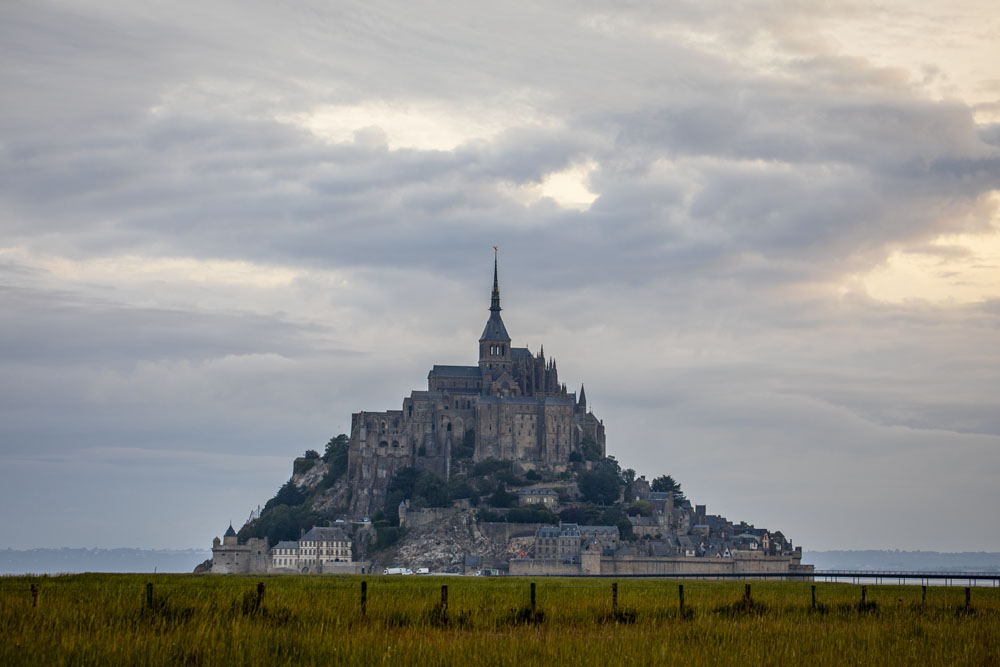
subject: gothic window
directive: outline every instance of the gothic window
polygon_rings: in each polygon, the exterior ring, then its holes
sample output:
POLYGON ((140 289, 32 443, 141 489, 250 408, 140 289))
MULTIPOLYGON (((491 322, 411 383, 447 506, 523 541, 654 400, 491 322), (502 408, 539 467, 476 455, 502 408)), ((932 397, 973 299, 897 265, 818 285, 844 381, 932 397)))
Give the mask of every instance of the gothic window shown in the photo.
POLYGON ((446 430, 447 432, 451 432, 452 430, 452 425, 449 421, 449 423, 447 423, 446 430))

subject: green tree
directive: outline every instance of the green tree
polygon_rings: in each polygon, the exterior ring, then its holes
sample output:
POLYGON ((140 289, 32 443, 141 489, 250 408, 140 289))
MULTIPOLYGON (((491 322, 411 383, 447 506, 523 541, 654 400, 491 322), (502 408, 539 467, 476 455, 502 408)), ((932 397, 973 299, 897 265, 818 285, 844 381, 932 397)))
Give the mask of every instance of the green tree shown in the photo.
POLYGON ((414 483, 412 499, 415 507, 448 507, 450 503, 448 484, 443 478, 429 471, 420 473, 414 483))
POLYGON ((655 492, 672 493, 679 499, 684 499, 684 495, 681 489, 681 484, 673 479, 671 475, 663 475, 654 479, 651 485, 651 489, 655 492))
POLYGON ((517 502, 517 495, 506 491, 500 487, 490 496, 488 502, 492 507, 501 508, 506 508, 513 507, 517 502))
POLYGON ((320 514, 303 505, 295 507, 280 504, 273 506, 256 520, 244 526, 238 533, 238 538, 242 541, 252 537, 262 538, 267 537, 271 545, 283 540, 297 540, 303 530, 308 530, 314 526, 324 524, 325 518, 320 514))
POLYGON ((565 523, 573 523, 586 525, 594 523, 599 513, 592 508, 576 507, 566 508, 559 512, 560 519, 565 523))
POLYGON ((349 447, 349 438, 345 434, 341 434, 333 438, 327 443, 323 459, 328 465, 328 470, 324 479, 324 485, 329 486, 348 472, 349 447))
POLYGON ((451 454, 453 461, 466 460, 471 460, 475 452, 475 441, 476 433, 474 429, 466 430, 461 444, 453 444, 451 454))
POLYGON ((503 472, 510 473, 512 469, 512 462, 495 459, 486 459, 475 464, 472 475, 479 477, 494 475, 495 476, 499 473, 503 472))
POLYGON ((644 516, 648 517, 652 515, 652 508, 650 502, 643 500, 638 500, 631 504, 626 511, 629 516, 644 516))
POLYGON ((330 463, 333 457, 347 452, 349 448, 349 437, 345 434, 340 434, 331 438, 326 445, 324 454, 322 458, 325 462, 330 463))
POLYGON ((628 501, 634 499, 633 485, 636 478, 636 470, 629 468, 622 471, 621 476, 621 480, 625 489, 625 500, 628 501))
POLYGON ((274 497, 267 501, 262 511, 262 515, 267 513, 271 509, 280 505, 284 505, 290 507, 298 506, 304 503, 306 499, 306 494, 293 483, 292 480, 288 480, 279 490, 274 497))
POLYGON ((537 503, 511 509, 507 515, 507 521, 513 523, 534 523, 557 524, 560 518, 542 504, 537 503))
POLYGON ((448 495, 454 499, 471 498, 475 494, 475 490, 466 477, 454 476, 449 483, 448 495))
POLYGON ((601 448, 598 442, 592 438, 588 437, 585 437, 582 442, 582 454, 584 459, 590 461, 596 461, 600 459, 602 455, 601 448))
POLYGON ((581 494, 586 501, 601 505, 608 505, 618 501, 620 493, 620 481, 617 473, 609 468, 600 469, 600 468, 582 472, 579 476, 579 487, 581 494))

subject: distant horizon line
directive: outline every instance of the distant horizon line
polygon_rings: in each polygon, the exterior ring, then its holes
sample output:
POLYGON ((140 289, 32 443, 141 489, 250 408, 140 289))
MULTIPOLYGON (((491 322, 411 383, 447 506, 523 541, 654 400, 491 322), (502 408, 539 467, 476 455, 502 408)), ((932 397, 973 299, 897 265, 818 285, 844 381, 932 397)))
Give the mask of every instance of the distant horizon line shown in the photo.
MULTIPOLYGON (((166 548, 140 547, 96 547, 74 546, 61 546, 57 547, 27 547, 23 548, 7 547, 0 547, 0 551, 18 551, 22 552, 47 550, 54 551, 66 550, 137 551, 168 553, 208 553, 212 551, 211 547, 166 548)), ((947 554, 987 554, 1000 556, 1000 551, 976 550, 950 551, 941 551, 933 549, 868 548, 813 549, 802 547, 804 553, 878 552, 889 553, 909 553, 913 554, 924 553, 947 554)))

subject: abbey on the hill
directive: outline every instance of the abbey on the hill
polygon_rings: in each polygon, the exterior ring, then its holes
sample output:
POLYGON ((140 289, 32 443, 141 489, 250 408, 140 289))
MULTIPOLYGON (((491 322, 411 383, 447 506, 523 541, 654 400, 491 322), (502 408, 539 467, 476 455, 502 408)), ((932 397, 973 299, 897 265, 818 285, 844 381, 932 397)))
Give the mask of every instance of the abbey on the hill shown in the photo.
POLYGON ((536 468, 562 472, 573 457, 581 456, 584 445, 600 448, 600 456, 605 454, 604 424, 588 410, 582 384, 579 397, 559 382, 555 360, 547 360, 541 350, 536 356, 527 347, 513 347, 501 315, 496 256, 489 318, 479 342, 478 366, 434 365, 429 373, 427 391, 415 390, 403 400, 402 409, 379 412, 360 412, 352 415, 349 467, 352 490, 350 514, 360 518, 383 506, 387 484, 397 470, 410 466, 448 476, 455 448, 471 451, 474 462, 489 459, 512 460, 522 472, 536 468))

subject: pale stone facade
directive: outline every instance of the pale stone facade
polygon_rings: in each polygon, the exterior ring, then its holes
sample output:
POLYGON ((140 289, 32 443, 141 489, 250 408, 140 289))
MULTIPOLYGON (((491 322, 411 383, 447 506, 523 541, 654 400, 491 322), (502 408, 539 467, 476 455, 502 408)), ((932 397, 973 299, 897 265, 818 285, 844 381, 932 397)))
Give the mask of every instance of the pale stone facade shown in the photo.
POLYGON ((285 570, 303 572, 321 572, 334 570, 333 566, 345 565, 353 563, 352 542, 340 527, 314 527, 296 541, 281 541, 271 551, 270 567, 275 570, 285 570))
POLYGON ((551 510, 558 508, 558 493, 552 489, 544 488, 530 488, 517 491, 518 503, 522 506, 535 504, 539 504, 551 510))

